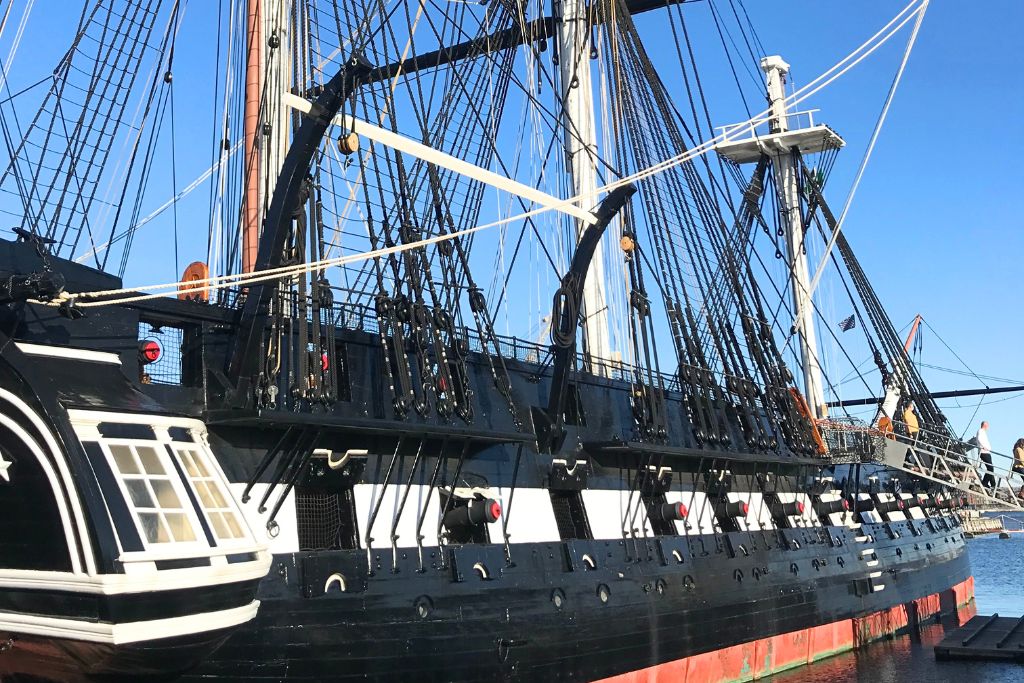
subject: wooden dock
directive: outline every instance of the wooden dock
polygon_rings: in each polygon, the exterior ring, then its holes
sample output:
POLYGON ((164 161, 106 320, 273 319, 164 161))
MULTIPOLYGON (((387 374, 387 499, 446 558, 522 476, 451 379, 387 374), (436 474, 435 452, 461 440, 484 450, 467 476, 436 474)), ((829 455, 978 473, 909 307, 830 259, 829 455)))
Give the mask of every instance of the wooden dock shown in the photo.
POLYGON ((970 537, 991 533, 998 533, 1003 532, 1005 528, 1001 517, 983 517, 977 511, 969 510, 965 512, 962 521, 962 528, 965 534, 970 534, 970 537))
POLYGON ((997 613, 990 616, 975 616, 962 627, 947 635, 934 649, 937 660, 960 659, 982 659, 1020 661, 1024 662, 1024 616, 1017 618, 1000 617, 997 613))

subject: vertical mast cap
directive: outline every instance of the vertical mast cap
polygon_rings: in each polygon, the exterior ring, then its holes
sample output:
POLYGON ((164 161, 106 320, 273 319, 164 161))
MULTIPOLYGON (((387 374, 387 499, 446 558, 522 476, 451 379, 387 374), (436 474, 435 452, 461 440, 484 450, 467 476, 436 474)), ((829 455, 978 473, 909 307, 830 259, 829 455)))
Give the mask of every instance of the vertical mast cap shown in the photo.
POLYGON ((760 64, 762 70, 767 74, 774 70, 780 71, 783 75, 787 74, 791 66, 777 54, 772 56, 767 56, 762 58, 760 64))

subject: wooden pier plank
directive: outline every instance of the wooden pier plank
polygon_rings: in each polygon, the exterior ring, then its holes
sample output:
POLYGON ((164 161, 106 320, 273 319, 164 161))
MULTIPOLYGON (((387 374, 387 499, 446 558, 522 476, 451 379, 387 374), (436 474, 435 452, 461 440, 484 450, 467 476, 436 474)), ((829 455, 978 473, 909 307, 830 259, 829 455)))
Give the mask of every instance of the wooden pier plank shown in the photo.
POLYGON ((1024 617, 1000 617, 997 613, 990 616, 975 616, 961 628, 949 634, 934 648, 936 659, 994 659, 1024 661, 1024 617))

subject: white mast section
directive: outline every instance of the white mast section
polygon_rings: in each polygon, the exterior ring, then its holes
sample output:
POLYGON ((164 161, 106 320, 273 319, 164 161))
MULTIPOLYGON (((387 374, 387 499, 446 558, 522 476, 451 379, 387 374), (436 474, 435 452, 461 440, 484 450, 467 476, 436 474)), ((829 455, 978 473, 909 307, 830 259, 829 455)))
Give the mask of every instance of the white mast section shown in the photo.
MULTIPOLYGON (((560 0, 555 9, 558 34, 558 50, 563 110, 564 143, 573 186, 573 196, 583 197, 578 208, 588 211, 596 202, 596 192, 598 185, 597 162, 597 141, 590 62, 590 31, 586 0, 560 0)), ((605 281, 603 240, 597 246, 590 264, 583 295, 584 336, 588 355, 592 361, 607 361, 612 358, 607 305, 604 291, 605 281)), ((578 240, 588 226, 585 222, 576 220, 576 234, 578 240)), ((606 374, 605 363, 595 362, 592 369, 595 374, 606 374)))
MULTIPOLYGON (((820 419, 826 415, 821 369, 818 357, 808 263, 804 248, 804 230, 798 181, 799 173, 795 160, 789 149, 781 149, 773 154, 773 167, 781 208, 786 225, 786 240, 789 263, 792 269, 791 290, 795 315, 795 325, 799 338, 806 399, 813 418, 820 419)), ((790 128, 785 93, 785 78, 790 66, 779 56, 762 57, 761 66, 766 75, 771 114, 770 126, 773 133, 786 133, 790 128)))
POLYGON ((272 195, 291 141, 291 111, 284 105, 283 95, 291 91, 293 85, 292 38, 290 3, 286 0, 263 0, 266 4, 263 12, 264 70, 267 86, 264 90, 265 102, 263 121, 264 127, 260 132, 264 143, 263 169, 264 186, 268 192, 262 196, 261 215, 265 216, 272 195))

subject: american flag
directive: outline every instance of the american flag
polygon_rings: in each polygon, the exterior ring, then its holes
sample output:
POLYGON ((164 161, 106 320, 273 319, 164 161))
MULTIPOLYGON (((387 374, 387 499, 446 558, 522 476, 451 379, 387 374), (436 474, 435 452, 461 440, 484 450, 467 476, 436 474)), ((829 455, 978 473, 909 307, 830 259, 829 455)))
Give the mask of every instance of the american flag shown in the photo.
POLYGON ((851 314, 850 316, 840 321, 838 325, 839 329, 843 332, 848 331, 856 327, 856 323, 855 316, 851 314))

